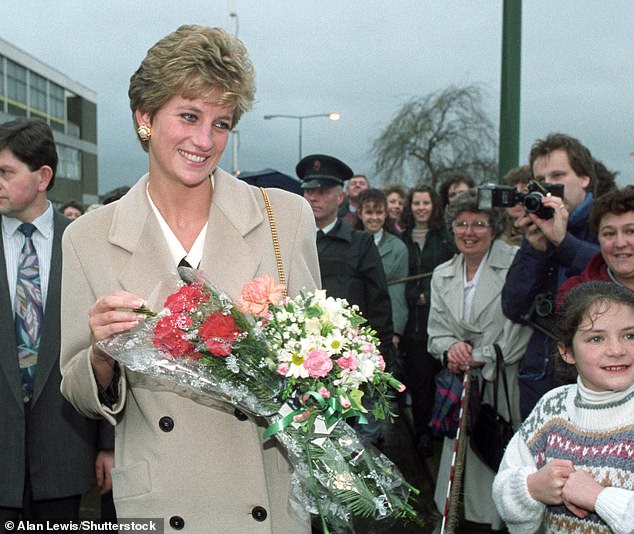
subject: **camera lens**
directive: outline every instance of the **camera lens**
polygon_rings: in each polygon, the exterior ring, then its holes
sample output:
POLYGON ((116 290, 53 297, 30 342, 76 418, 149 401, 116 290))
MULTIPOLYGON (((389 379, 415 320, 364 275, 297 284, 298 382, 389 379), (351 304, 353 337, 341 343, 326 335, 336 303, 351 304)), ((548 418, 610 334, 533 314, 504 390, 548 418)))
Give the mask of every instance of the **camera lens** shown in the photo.
POLYGON ((538 192, 533 192, 526 195, 525 196, 523 201, 526 212, 531 213, 535 213, 539 210, 542 205, 542 199, 544 195, 538 192))
POLYGON ((540 317, 545 318, 551 315, 553 311, 553 303, 552 298, 548 295, 544 294, 536 295, 535 302, 535 310, 536 314, 540 317))

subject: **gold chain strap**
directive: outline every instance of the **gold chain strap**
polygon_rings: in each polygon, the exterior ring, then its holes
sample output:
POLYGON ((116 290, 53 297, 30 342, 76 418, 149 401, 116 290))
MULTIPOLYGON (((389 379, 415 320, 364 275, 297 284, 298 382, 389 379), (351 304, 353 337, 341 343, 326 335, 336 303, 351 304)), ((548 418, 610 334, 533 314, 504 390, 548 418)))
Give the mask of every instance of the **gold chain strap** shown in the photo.
MULTIPOLYGON (((260 188, 264 201, 269 221, 276 260, 280 283, 286 287, 286 284, 281 254, 280 250, 278 234, 277 233, 273 211, 267 194, 264 188, 260 187, 260 188)), ((285 298, 287 295, 286 288, 282 291, 285 298)))

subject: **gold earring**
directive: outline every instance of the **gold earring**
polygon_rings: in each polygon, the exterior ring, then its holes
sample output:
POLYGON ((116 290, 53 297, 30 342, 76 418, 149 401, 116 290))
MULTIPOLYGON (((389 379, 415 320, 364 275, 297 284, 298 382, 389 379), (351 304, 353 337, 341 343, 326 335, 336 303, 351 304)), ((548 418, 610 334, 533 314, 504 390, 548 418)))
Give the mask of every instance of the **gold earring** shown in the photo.
POLYGON ((139 138, 142 142, 146 142, 150 140, 152 136, 152 130, 150 125, 146 123, 146 124, 139 125, 137 129, 137 133, 139 138))

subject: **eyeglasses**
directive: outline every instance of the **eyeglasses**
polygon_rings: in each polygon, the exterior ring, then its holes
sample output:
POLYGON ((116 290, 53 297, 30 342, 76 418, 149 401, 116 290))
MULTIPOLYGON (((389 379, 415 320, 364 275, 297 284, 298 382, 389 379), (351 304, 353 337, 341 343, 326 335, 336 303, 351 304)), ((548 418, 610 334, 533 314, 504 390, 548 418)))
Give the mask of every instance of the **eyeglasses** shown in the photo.
POLYGON ((470 224, 466 221, 455 221, 451 224, 453 228, 456 233, 465 233, 469 227, 476 233, 483 233, 487 231, 491 226, 487 221, 477 220, 470 224))

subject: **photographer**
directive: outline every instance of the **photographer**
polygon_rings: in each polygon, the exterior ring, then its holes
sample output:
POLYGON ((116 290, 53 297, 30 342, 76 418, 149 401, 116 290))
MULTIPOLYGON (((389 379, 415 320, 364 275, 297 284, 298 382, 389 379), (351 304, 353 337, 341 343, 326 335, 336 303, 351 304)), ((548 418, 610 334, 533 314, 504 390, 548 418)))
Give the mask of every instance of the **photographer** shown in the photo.
MULTIPOLYGON (((540 217, 535 213, 528 213, 518 219, 515 224, 525 233, 522 244, 508 273, 502 293, 502 306, 504 314, 513 321, 533 326, 534 330, 522 361, 519 375, 521 415, 525 418, 543 394, 558 384, 552 367, 553 341, 548 332, 548 326, 553 320, 549 304, 561 284, 569 277, 580 273, 594 254, 599 250, 596 237, 588 228, 588 219, 597 182, 593 159, 590 151, 575 138, 562 134, 550 134, 545 139, 534 142, 530 154, 530 166, 534 179, 551 184, 562 184, 564 188, 563 199, 553 195, 545 195, 541 201, 545 208, 550 208, 547 219, 540 217)), ((600 184, 611 187, 615 186, 611 175, 612 184, 600 184)))

